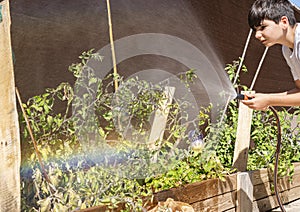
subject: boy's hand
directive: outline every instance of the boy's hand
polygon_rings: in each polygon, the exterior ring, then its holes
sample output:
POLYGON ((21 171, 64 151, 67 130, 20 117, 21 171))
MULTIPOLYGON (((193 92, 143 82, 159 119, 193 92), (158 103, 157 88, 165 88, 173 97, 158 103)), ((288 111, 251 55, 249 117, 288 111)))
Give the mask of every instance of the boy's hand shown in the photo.
POLYGON ((248 97, 252 98, 249 100, 242 100, 241 102, 250 108, 256 110, 267 110, 269 105, 269 101, 268 99, 269 95, 268 94, 256 93, 258 94, 249 95, 248 97))

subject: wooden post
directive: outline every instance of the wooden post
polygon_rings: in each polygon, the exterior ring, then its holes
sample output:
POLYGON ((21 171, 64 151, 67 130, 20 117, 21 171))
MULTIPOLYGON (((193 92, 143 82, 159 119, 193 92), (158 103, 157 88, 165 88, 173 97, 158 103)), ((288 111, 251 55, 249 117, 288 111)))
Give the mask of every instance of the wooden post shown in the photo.
POLYGON ((0 156, 1 160, 0 167, 0 212, 16 212, 21 210, 20 203, 20 149, 19 127, 18 122, 18 117, 16 108, 15 87, 13 69, 12 54, 11 43, 10 28, 11 22, 10 15, 9 0, 0 1, 2 17, 2 21, 0 24, 0 90, 1 93, 0 98, 1 111, 0 109, 0 156))
MULTIPOLYGON (((234 153, 233 162, 233 167, 237 168, 237 170, 242 172, 246 171, 247 165, 248 153, 250 142, 250 135, 252 116, 253 110, 241 103, 239 106, 239 111, 238 122, 236 140, 234 153)), ((254 94, 254 91, 245 91, 241 93, 245 95, 254 94)))
POLYGON ((237 212, 253 212, 253 185, 251 179, 250 173, 248 172, 237 173, 237 212))
MULTIPOLYGON (((253 110, 241 103, 239 106, 239 111, 237 131, 235 147, 234 154, 233 163, 233 167, 237 168, 238 171, 243 172, 237 174, 237 212, 252 212, 253 206, 253 186, 250 174, 246 172, 247 166, 248 153, 250 142, 250 134, 253 110)), ((247 95, 254 94, 254 91, 245 91, 241 94, 247 95)))

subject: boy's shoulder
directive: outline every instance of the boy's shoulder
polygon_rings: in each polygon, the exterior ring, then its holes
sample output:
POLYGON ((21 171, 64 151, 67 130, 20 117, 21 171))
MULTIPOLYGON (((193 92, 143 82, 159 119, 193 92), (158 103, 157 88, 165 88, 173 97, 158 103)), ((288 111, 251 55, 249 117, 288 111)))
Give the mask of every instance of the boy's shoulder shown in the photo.
POLYGON ((294 35, 295 37, 294 38, 294 42, 300 42, 300 23, 297 23, 295 27, 294 35))

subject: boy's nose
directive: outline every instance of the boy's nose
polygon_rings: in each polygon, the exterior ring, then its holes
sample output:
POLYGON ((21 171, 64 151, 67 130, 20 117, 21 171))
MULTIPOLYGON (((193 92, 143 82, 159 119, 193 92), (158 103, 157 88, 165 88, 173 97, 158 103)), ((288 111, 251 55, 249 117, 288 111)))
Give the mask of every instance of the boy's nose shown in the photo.
POLYGON ((256 39, 260 39, 262 35, 260 31, 256 31, 255 33, 255 37, 256 39))

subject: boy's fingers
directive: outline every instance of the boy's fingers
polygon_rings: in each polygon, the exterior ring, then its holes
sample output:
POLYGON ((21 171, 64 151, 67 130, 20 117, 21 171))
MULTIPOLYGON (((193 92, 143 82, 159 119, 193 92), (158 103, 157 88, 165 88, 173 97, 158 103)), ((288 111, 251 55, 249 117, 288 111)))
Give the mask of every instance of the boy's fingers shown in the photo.
POLYGON ((251 105, 252 103, 252 101, 250 100, 242 100, 241 102, 246 105, 251 105))

